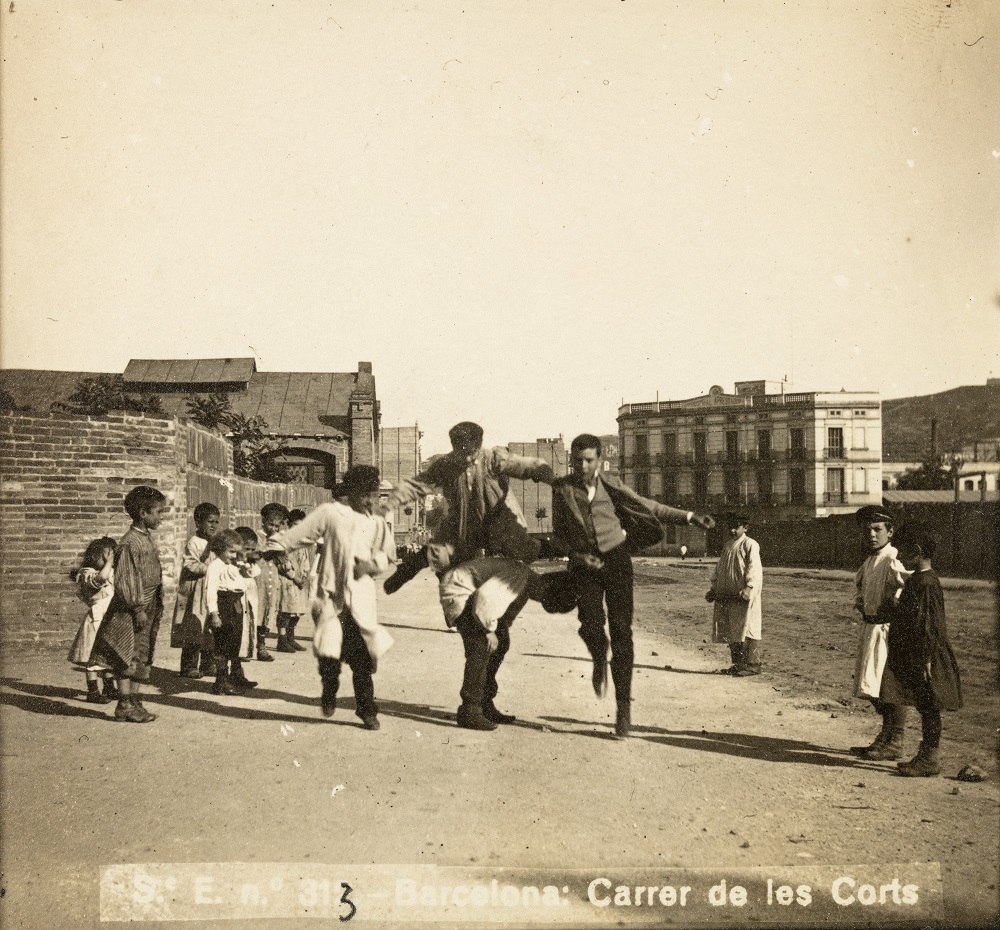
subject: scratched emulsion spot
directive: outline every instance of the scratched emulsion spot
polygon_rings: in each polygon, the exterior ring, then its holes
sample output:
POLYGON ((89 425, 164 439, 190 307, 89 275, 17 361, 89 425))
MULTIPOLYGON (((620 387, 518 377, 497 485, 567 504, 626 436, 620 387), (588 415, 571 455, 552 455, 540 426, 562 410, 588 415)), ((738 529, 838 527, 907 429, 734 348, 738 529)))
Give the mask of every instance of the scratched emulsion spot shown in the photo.
POLYGON ((850 281, 845 275, 839 275, 834 278, 834 282, 840 287, 845 287, 849 285, 850 281))

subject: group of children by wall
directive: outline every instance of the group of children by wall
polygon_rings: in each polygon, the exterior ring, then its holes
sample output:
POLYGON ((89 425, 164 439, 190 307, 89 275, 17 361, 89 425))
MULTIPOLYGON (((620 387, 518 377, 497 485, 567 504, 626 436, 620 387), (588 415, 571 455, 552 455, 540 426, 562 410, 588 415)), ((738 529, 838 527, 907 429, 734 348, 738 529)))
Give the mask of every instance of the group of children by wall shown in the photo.
MULTIPOLYGON (((193 679, 214 674, 216 695, 241 694, 257 684, 245 677, 242 660, 274 661, 265 644, 272 618, 276 623, 278 652, 302 651, 294 633, 301 616, 311 608, 316 625, 314 644, 323 684, 322 712, 330 717, 335 706, 341 660, 352 666, 359 715, 366 729, 379 729, 371 675, 392 639, 376 621, 373 577, 386 569, 393 546, 382 520, 371 515, 378 502, 378 471, 359 465, 345 476, 345 503, 323 504, 307 515, 273 502, 260 511, 268 553, 260 552, 258 534, 250 527, 219 531, 220 510, 207 502, 194 510, 196 531, 185 547, 170 644, 181 649, 180 674, 193 679)), ((922 740, 915 758, 897 765, 903 776, 930 776, 940 773, 941 710, 962 707, 959 673, 947 635, 942 588, 931 564, 938 543, 930 527, 912 522, 895 533, 893 516, 881 506, 863 507, 856 516, 871 552, 857 573, 854 605, 863 619, 857 647, 854 696, 872 701, 883 726, 872 744, 850 750, 868 761, 895 761, 902 757, 906 707, 915 705, 921 717, 922 740)), ((106 703, 118 699, 115 720, 150 723, 157 716, 143 708, 138 688, 149 676, 162 609, 162 572, 151 534, 161 521, 168 502, 156 488, 136 487, 126 496, 125 506, 133 525, 117 544, 109 536, 93 540, 73 578, 88 609, 68 657, 86 672, 89 702, 106 703)), ((706 599, 713 604, 713 641, 729 643, 732 663, 725 673, 742 678, 760 674, 762 564, 759 545, 747 535, 749 517, 730 513, 725 518, 730 537, 723 546, 706 599)))

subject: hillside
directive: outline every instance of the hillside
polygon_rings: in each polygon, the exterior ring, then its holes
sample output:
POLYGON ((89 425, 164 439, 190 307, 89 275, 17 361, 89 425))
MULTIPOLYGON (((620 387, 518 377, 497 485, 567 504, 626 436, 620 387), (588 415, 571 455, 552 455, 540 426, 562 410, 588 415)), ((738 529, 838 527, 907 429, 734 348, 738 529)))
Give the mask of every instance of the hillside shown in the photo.
POLYGON ((883 458, 887 461, 910 461, 922 459, 930 450, 931 420, 937 420, 936 445, 938 452, 947 452, 978 440, 1000 438, 1000 383, 994 380, 983 386, 964 386, 935 394, 887 400, 882 402, 883 438, 883 458))

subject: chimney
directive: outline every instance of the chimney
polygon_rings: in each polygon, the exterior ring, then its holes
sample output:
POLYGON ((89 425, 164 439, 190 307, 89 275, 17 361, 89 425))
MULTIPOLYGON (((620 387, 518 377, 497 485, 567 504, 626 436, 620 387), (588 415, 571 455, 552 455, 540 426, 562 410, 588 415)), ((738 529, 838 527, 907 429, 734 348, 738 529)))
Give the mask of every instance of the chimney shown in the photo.
POLYGON ((372 374, 372 363, 370 362, 360 361, 358 364, 358 373, 372 374))

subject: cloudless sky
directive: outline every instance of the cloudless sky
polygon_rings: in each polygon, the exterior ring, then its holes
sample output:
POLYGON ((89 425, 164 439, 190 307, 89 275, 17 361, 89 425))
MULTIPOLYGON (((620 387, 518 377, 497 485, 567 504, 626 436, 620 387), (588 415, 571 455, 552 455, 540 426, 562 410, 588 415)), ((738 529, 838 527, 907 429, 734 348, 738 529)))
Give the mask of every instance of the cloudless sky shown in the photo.
POLYGON ((353 371, 360 360, 373 362, 385 426, 421 423, 425 455, 447 448, 446 428, 459 419, 479 420, 490 444, 590 431, 613 432, 619 402, 688 398, 737 380, 788 377, 793 390, 874 390, 886 397, 930 393, 1000 375, 1000 8, 993 0, 917 0, 899 3, 608 0, 390 3, 115 0, 16 1, 2 16, 2 366, 121 372, 130 358, 256 357, 259 370, 353 371))

